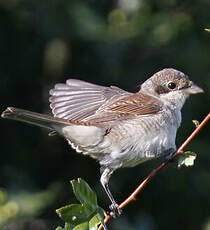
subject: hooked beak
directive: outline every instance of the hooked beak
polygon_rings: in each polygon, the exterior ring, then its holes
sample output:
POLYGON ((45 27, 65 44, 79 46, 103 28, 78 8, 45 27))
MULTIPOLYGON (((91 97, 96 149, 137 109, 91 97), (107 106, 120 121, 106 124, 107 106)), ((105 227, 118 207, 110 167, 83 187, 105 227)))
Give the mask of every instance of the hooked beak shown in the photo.
POLYGON ((192 82, 191 81, 191 86, 187 87, 189 88, 184 89, 184 92, 187 94, 192 94, 203 93, 204 91, 204 90, 192 82))

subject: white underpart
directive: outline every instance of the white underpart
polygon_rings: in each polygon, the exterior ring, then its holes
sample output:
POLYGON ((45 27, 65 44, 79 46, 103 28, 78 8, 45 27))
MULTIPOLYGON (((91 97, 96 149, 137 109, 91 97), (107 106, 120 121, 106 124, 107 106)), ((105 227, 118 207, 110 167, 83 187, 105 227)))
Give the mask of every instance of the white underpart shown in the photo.
POLYGON ((70 125, 72 126, 67 126, 61 129, 63 134, 72 146, 75 149, 79 152, 82 152, 85 148, 97 146, 103 139, 105 133, 104 129, 93 126, 88 126, 74 125, 70 125))
POLYGON ((160 97, 161 101, 166 105, 170 107, 170 109, 175 110, 181 110, 181 109, 183 106, 185 102, 188 97, 188 95, 184 93, 184 92, 180 90, 177 94, 177 91, 172 91, 166 94, 161 94, 160 97))
POLYGON ((115 169, 121 167, 132 167, 144 161, 161 156, 166 151, 170 149, 176 149, 175 141, 177 130, 181 122, 181 112, 178 110, 174 111, 170 111, 166 110, 162 114, 158 114, 154 116, 143 116, 127 121, 123 124, 113 128, 108 136, 105 137, 103 142, 100 143, 99 147, 102 149, 106 149, 106 152, 110 152, 104 158, 99 161, 101 165, 109 166, 110 168, 115 169))
POLYGON ((99 161, 102 166, 108 167, 114 170, 120 167, 132 167, 146 160, 158 157, 164 154, 164 152, 170 149, 176 150, 175 141, 177 130, 181 122, 181 108, 187 97, 184 93, 181 92, 175 95, 175 91, 168 94, 168 98, 165 98, 165 94, 161 95, 161 98, 164 103, 164 108, 161 112, 154 115, 147 115, 137 116, 133 119, 117 122, 111 129, 109 133, 105 136, 105 129, 93 126, 70 125, 63 128, 61 132, 66 138, 74 149, 78 152, 89 155, 99 161))

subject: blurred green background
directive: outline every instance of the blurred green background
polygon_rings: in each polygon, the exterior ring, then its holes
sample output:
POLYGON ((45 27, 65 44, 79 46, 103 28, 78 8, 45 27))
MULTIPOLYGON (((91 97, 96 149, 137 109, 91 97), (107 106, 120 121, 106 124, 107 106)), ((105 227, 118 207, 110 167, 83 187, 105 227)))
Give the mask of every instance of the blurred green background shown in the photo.
MULTIPOLYGON (((14 106, 38 112, 50 113, 48 98, 48 91, 55 83, 64 82, 69 78, 76 78, 104 85, 117 85, 122 88, 134 92, 138 90, 140 84, 154 73, 166 67, 171 67, 182 71, 205 90, 205 94, 193 96, 188 100, 183 109, 183 122, 177 137, 177 145, 181 144, 186 137, 194 130, 192 119, 202 120, 209 111, 210 97, 210 33, 203 30, 210 27, 210 0, 204 0, 85 0, 0 0, 0 84, 1 112, 8 106, 14 106)), ((75 153, 62 138, 57 136, 49 137, 47 131, 17 122, 0 119, 1 135, 0 184, 0 228, 7 230, 41 230, 54 229, 58 224, 62 224, 56 214, 55 209, 75 200, 68 180, 79 177, 85 179, 98 194, 99 202, 103 208, 108 209, 109 202, 100 185, 99 165, 93 160, 75 153)), ((187 148, 199 154, 194 168, 177 170, 175 164, 170 165, 158 174, 139 196, 137 200, 127 207, 120 218, 112 221, 108 225, 110 229, 133 230, 162 230, 171 229, 210 230, 210 172, 209 123, 191 143, 187 148)), ((149 171, 159 164, 160 159, 131 168, 119 170, 111 177, 110 186, 116 199, 119 203, 128 196, 149 171)))

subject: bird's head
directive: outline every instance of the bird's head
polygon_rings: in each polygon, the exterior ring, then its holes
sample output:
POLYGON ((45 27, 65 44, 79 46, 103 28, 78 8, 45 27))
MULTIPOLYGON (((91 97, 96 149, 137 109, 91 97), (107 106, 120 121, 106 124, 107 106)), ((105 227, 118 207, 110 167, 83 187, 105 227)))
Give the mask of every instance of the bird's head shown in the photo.
POLYGON ((141 87, 140 92, 147 93, 157 97, 165 104, 169 106, 174 109, 181 109, 187 97, 191 94, 203 93, 205 91, 198 86, 191 81, 190 81, 188 76, 181 72, 177 70, 170 68, 166 69, 164 69, 156 73, 142 84, 141 87))

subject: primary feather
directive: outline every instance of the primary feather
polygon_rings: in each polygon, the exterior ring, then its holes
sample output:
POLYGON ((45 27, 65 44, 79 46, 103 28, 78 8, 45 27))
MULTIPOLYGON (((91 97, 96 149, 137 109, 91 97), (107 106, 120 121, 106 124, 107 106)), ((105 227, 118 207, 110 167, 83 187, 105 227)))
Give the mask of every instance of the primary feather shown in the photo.
POLYGON ((56 84, 54 89, 50 90, 50 94, 51 96, 49 100, 51 102, 50 106, 55 117, 57 117, 69 120, 78 120, 78 121, 86 119, 97 113, 98 109, 108 101, 114 102, 130 94, 130 93, 119 88, 114 86, 108 87, 101 86, 74 79, 70 79, 66 81, 66 84, 56 84))

